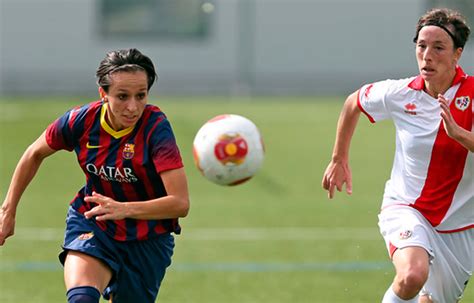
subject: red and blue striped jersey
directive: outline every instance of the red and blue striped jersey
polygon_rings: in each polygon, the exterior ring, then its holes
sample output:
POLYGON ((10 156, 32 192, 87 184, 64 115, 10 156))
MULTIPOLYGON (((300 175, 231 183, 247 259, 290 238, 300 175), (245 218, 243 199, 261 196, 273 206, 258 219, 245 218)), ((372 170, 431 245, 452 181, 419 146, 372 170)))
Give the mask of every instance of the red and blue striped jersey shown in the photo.
MULTIPOLYGON (((135 126, 115 132, 106 122, 107 103, 99 100, 83 106, 72 109, 48 126, 46 133, 46 140, 50 147, 56 150, 62 150, 75 151, 79 164, 86 176, 86 183, 71 202, 71 206, 82 214, 93 208, 96 204, 84 202, 84 197, 90 195, 94 191, 122 202, 129 201, 143 201, 166 196, 167 194, 160 176, 160 172, 183 167, 182 161, 171 126, 165 114, 156 106, 147 104, 141 117, 135 126)), ((181 229, 178 223, 178 219, 152 220, 139 220, 126 218, 121 220, 94 221, 105 233, 119 241, 143 240, 152 238, 162 233, 171 232, 179 234, 181 229)))

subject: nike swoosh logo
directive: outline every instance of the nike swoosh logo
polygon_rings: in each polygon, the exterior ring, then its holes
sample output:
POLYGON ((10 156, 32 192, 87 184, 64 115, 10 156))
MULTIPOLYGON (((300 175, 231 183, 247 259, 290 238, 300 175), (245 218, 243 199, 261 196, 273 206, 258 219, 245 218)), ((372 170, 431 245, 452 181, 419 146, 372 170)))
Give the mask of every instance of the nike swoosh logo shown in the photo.
POLYGON ((88 149, 96 149, 101 147, 101 145, 90 145, 89 142, 87 142, 86 147, 88 149))

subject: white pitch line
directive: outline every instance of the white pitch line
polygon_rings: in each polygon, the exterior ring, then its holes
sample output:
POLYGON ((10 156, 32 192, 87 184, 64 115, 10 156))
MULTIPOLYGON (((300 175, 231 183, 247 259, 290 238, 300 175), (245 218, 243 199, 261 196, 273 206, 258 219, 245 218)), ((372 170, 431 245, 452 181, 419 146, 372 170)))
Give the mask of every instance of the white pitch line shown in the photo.
MULTIPOLYGON (((248 227, 239 228, 217 227, 215 228, 184 228, 182 234, 176 237, 181 241, 280 241, 303 240, 309 241, 326 240, 380 240, 382 239, 376 228, 356 227, 357 228, 341 227, 328 228, 318 227, 248 227)), ((64 230, 59 228, 38 228, 31 227, 27 228, 17 228, 13 239, 23 241, 62 241, 64 235, 64 230)))
POLYGON ((229 241, 238 240, 256 240, 260 241, 271 240, 332 240, 348 240, 352 239, 365 240, 378 240, 380 237, 376 229, 368 228, 328 228, 306 227, 284 227, 264 228, 259 227, 257 228, 200 228, 184 230, 182 235, 183 239, 194 240, 225 240, 229 241))
POLYGON ((31 241, 51 241, 62 240, 64 236, 64 230, 59 228, 30 227, 26 228, 20 228, 15 228, 15 235, 11 238, 16 240, 31 241))

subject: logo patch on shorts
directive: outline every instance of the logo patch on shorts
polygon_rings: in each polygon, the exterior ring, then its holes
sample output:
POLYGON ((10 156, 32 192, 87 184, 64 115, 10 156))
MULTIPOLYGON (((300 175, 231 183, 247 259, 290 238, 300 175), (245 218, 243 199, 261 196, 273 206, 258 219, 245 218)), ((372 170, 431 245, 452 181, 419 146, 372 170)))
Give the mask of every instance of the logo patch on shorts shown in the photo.
POLYGON ((90 233, 84 233, 80 235, 79 235, 77 239, 80 240, 87 240, 91 239, 94 235, 94 233, 92 232, 88 232, 90 233))
POLYGON ((411 230, 407 230, 400 232, 399 237, 401 240, 405 240, 411 237, 413 233, 411 230))

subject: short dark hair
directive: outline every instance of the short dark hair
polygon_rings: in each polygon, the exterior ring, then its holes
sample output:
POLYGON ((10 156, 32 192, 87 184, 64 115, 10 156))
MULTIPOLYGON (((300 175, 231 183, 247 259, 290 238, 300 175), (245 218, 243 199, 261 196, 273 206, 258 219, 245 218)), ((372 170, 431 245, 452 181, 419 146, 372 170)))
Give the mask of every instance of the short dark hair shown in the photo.
POLYGON ((155 81, 158 77, 155 72, 155 68, 151 59, 134 48, 126 49, 111 51, 107 53, 105 58, 100 63, 96 72, 97 84, 107 92, 111 82, 110 75, 119 71, 126 71, 130 72, 142 70, 146 72, 147 76, 148 89, 149 91, 155 81))
POLYGON ((455 48, 464 48, 470 34, 470 29, 467 23, 466 19, 462 14, 457 11, 451 9, 445 8, 435 8, 428 11, 422 16, 420 18, 417 24, 415 38, 412 40, 416 43, 418 39, 419 31, 425 26, 429 26, 431 25, 440 27, 444 30, 450 35, 453 40, 455 48))

